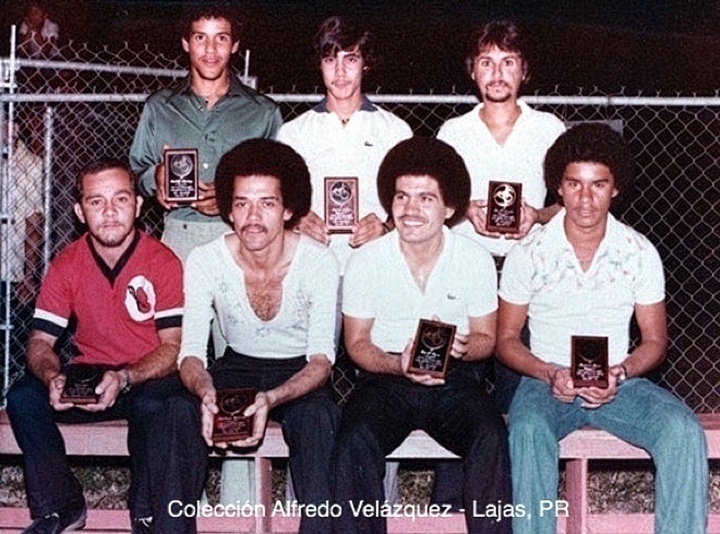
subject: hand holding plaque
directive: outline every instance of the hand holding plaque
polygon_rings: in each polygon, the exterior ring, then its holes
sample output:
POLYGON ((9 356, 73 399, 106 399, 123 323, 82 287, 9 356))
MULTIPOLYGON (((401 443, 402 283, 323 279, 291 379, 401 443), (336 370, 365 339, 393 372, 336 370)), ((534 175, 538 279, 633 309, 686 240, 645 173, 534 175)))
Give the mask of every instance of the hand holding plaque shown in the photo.
POLYGON ((522 189, 522 184, 513 182, 509 182, 489 181, 486 227, 488 231, 502 233, 519 233, 521 223, 522 189))
POLYGON ((603 389, 607 388, 609 383, 608 338, 601 336, 571 336, 571 351, 572 359, 571 370, 573 381, 575 387, 595 387, 603 389))
POLYGON ((424 319, 420 319, 412 347, 410 363, 408 369, 408 373, 425 374, 442 379, 446 377, 447 368, 456 330, 455 325, 424 319))
POLYGON ((96 394, 95 389, 100 383, 103 377, 105 369, 101 366, 84 364, 70 364, 65 369, 66 381, 59 401, 66 403, 70 403, 78 405, 93 404, 99 401, 100 395, 96 394))
POLYGON ((175 203, 190 202, 197 201, 199 197, 198 172, 198 154, 197 149, 165 149, 164 154, 165 180, 165 185, 166 201, 175 203))
POLYGON ((358 177, 326 177, 324 182, 325 188, 325 223, 330 233, 352 233, 352 227, 358 223, 359 217, 358 177))
POLYGON ((253 388, 239 388, 235 389, 226 389, 218 390, 216 394, 216 404, 219 412, 214 416, 214 420, 212 440, 216 442, 228 442, 246 439, 253 434, 254 416, 245 416, 243 411, 255 401, 257 390, 253 388))

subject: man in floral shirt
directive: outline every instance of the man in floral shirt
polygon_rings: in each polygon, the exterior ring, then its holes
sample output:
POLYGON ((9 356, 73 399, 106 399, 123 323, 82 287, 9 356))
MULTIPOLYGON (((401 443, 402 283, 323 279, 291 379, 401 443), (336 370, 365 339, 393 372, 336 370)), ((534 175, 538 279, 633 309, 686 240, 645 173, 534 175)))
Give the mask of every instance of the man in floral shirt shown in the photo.
POLYGON ((503 362, 524 375, 509 410, 513 498, 516 508, 524 508, 513 520, 514 534, 548 534, 556 531, 556 513, 542 510, 541 503, 556 500, 558 483, 558 441, 577 428, 588 425, 606 430, 650 453, 656 465, 655 532, 704 533, 708 474, 704 434, 691 410, 671 394, 641 376, 663 361, 667 340, 663 268, 657 251, 647 238, 615 219, 609 212, 612 202, 629 186, 634 166, 621 137, 605 125, 580 125, 562 135, 549 150, 545 162, 545 176, 549 189, 557 191, 564 207, 549 223, 523 240, 507 255, 500 287, 497 344, 497 355, 503 362), (600 378, 606 383, 590 386, 578 383, 583 378, 571 361, 574 336, 602 337, 606 343, 609 368, 600 378), (629 352, 629 322, 634 313, 640 331, 641 341, 629 352), (527 317, 531 336, 529 349, 521 342, 521 333, 527 317))

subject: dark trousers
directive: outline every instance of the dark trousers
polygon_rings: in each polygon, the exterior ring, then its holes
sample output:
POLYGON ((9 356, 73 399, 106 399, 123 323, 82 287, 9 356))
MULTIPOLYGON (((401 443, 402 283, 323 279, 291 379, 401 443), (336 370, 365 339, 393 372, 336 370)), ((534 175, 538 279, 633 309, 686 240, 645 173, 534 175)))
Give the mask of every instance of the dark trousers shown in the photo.
POLYGON ((416 384, 403 377, 362 374, 357 387, 344 409, 336 447, 335 466, 335 498, 343 507, 343 514, 335 521, 336 534, 380 534, 388 531, 384 517, 353 516, 350 501, 357 506, 360 501, 383 504, 384 499, 382 482, 385 469, 385 456, 399 446, 413 429, 423 429, 439 443, 462 458, 464 467, 463 501, 469 533, 511 533, 511 522, 473 516, 473 509, 484 511, 486 504, 512 503, 507 433, 503 420, 491 401, 470 375, 468 363, 452 362, 446 385, 438 387, 428 387, 416 384))
MULTIPOLYGON (((315 504, 332 503, 330 466, 339 418, 339 409, 332 399, 331 390, 327 386, 273 409, 268 417, 281 424, 284 438, 289 448, 289 462, 295 493, 300 503, 315 504)), ((226 388, 253 387, 261 391, 269 390, 285 382, 307 364, 305 356, 279 360, 254 358, 236 353, 228 348, 223 357, 216 362, 210 370, 216 389, 226 388)), ((299 534, 319 534, 332 532, 331 520, 324 518, 317 518, 302 516, 300 524, 299 534)))
MULTIPOLYGON (((8 392, 7 411, 15 437, 24 454, 25 480, 29 507, 33 518, 42 517, 84 500, 81 486, 70 470, 63 440, 56 423, 89 423, 121 419, 128 420, 131 481, 128 500, 131 518, 167 515, 168 502, 179 495, 181 499, 192 484, 187 480, 191 474, 173 469, 184 444, 168 437, 161 428, 165 406, 174 404, 174 400, 187 394, 176 375, 146 382, 135 387, 127 395, 121 395, 113 406, 101 412, 88 412, 75 408, 65 411, 55 411, 49 404, 47 388, 34 376, 27 372, 8 392)), ((199 436, 199 419, 196 426, 192 420, 187 419, 179 423, 199 436)), ((175 529, 159 530, 155 532, 177 533, 175 529)), ((194 471, 203 477, 204 469, 194 471)))

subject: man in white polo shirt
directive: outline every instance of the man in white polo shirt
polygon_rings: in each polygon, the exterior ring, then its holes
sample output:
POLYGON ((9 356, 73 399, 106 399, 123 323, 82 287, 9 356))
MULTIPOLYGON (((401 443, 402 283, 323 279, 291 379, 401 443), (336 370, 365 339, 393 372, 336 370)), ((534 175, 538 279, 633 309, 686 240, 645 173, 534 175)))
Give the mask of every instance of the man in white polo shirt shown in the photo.
POLYGON ((398 447, 413 429, 423 429, 444 446, 464 459, 463 499, 469 533, 510 533, 510 521, 474 515, 473 506, 485 509, 486 504, 511 503, 505 424, 486 392, 477 387, 473 369, 492 354, 495 342, 496 276, 491 256, 479 245, 448 230, 464 215, 470 192, 470 179, 461 158, 450 146, 438 140, 415 137, 397 144, 386 156, 378 173, 378 188, 382 205, 392 214, 395 230, 356 251, 347 265, 343 290, 343 310, 346 346, 350 356, 361 370, 359 382, 344 409, 336 447, 335 498, 345 509, 336 524, 336 533, 384 533, 387 527, 384 516, 374 514, 354 516, 350 507, 362 501, 383 504, 384 457, 398 447), (437 320, 457 326, 457 334, 449 348, 451 357, 445 379, 426 373, 415 374, 408 370, 412 343, 420 319, 437 320))
POLYGON ((513 519, 514 534, 554 534, 556 517, 539 509, 540 501, 556 499, 558 483, 558 441, 577 428, 591 424, 650 452, 656 467, 655 532, 703 534, 705 527, 708 469, 704 434, 692 411, 670 393, 641 377, 664 360, 667 340, 664 281, 661 259, 649 240, 609 214, 612 202, 631 184, 633 163, 621 137, 606 125, 586 124, 575 127, 560 137, 548 152, 544 169, 549 188, 557 191, 565 208, 541 229, 529 235, 510 251, 504 266, 499 296, 497 356, 506 364, 524 375, 513 399, 509 414, 514 503, 525 507, 527 515, 513 519), (582 366, 571 366, 573 336, 605 339, 609 369, 597 377, 607 384, 578 383, 582 366), (630 351, 629 324, 634 314, 640 333, 640 343, 630 351), (521 342, 521 332, 527 318, 530 330, 530 349, 521 342))

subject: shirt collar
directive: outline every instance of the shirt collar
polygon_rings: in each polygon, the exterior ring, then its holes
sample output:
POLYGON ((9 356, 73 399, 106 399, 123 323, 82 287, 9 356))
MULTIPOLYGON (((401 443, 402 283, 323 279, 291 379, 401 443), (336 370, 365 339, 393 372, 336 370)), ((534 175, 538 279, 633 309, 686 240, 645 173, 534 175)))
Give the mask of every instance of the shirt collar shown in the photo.
MULTIPOLYGON (((189 75, 179 80, 172 88, 170 96, 168 97, 168 101, 178 95, 188 95, 195 96, 195 94, 191 88, 190 76, 189 75)), ((243 96, 248 95, 248 91, 234 72, 231 72, 230 81, 230 87, 226 96, 243 96)))
MULTIPOLYGON (((569 251, 574 254, 573 248, 568 239, 564 227, 564 221, 566 214, 566 209, 562 208, 545 226, 545 240, 554 250, 563 251, 569 251)), ((612 235, 614 234, 619 223, 611 213, 608 214, 605 234, 598 248, 600 250, 606 247, 608 243, 612 241, 612 235)))
MULTIPOLYGON (((370 101, 364 94, 362 100, 360 111, 364 111, 373 112, 378 110, 377 106, 370 101)), ((324 97, 318 104, 312 108, 314 112, 321 113, 330 113, 327 107, 327 97, 324 97)))

